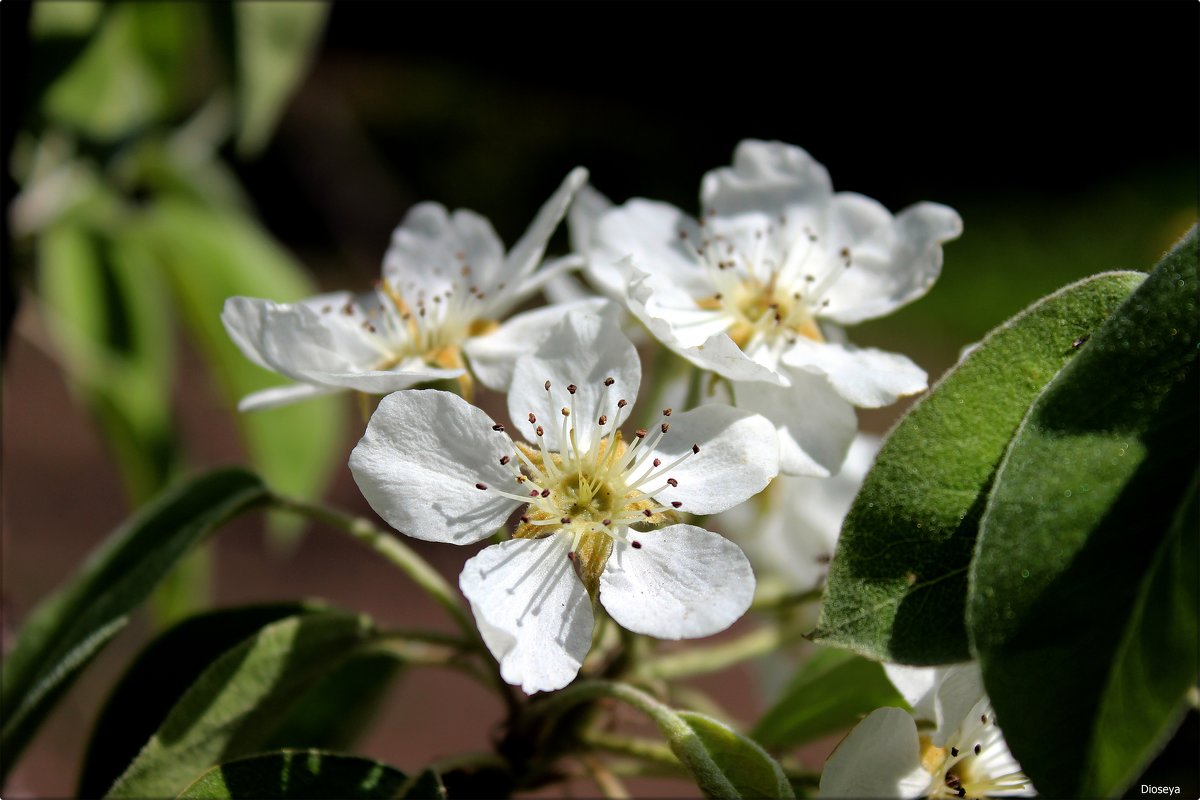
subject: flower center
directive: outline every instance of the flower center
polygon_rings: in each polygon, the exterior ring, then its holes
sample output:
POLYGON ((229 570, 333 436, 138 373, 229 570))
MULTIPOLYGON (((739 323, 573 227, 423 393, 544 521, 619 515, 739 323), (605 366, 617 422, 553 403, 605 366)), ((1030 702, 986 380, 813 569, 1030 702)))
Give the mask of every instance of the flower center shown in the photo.
POLYGON ((993 717, 983 712, 977 722, 973 720, 956 738, 959 743, 946 748, 934 747, 927 736, 920 737, 922 747, 921 760, 922 766, 932 777, 927 797, 942 800, 953 798, 989 798, 1029 788, 1029 780, 1008 755, 993 717))

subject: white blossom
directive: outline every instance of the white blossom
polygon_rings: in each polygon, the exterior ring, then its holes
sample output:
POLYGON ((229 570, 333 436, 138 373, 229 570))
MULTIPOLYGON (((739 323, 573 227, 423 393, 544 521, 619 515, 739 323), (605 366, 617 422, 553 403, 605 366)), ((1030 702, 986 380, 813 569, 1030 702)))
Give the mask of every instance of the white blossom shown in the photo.
POLYGON ((898 708, 876 709, 851 731, 826 762, 820 785, 820 797, 971 798, 1034 796, 1035 789, 1009 751, 985 692, 977 663, 932 668, 885 666, 888 675, 914 711, 910 714, 898 708), (931 733, 919 733, 917 719, 934 724, 931 733))
POLYGON ((384 398, 351 456, 350 467, 365 498, 388 523, 405 534, 425 540, 468 544, 488 537, 517 513, 519 521, 512 539, 488 547, 467 562, 459 580, 487 645, 500 664, 503 678, 530 693, 561 688, 573 679, 590 647, 595 597, 615 621, 631 631, 668 639, 703 637, 727 628, 748 608, 755 587, 751 567, 738 547, 717 534, 680 521, 680 513, 709 514, 724 510, 762 490, 778 470, 778 448, 772 425, 764 418, 726 406, 709 405, 677 414, 666 408, 653 430, 639 429, 628 442, 618 429, 628 421, 642 376, 637 351, 612 323, 595 316, 571 314, 559 322, 534 352, 517 360, 508 399, 509 414, 526 441, 517 441, 482 411, 450 393, 427 390, 401 391, 384 398))
POLYGON ((332 292, 289 305, 244 296, 227 300, 221 317, 231 338, 251 361, 297 382, 249 395, 238 406, 243 410, 267 407, 347 388, 378 395, 436 380, 458 378, 469 395, 475 377, 490 389, 505 390, 516 358, 536 343, 536 332, 544 332, 569 309, 600 310, 604 301, 592 298, 517 314, 503 323, 505 317, 555 276, 578 265, 578 257, 559 259, 541 266, 546 244, 588 174, 581 167, 571 172, 534 219, 527 232, 508 253, 487 219, 468 210, 449 211, 437 202, 414 205, 395 232, 383 262, 382 275, 370 292, 332 292))
POLYGON ((921 202, 893 217, 881 204, 859 194, 833 191, 827 171, 804 150, 780 143, 746 140, 737 147, 733 166, 707 172, 701 184, 702 216, 697 221, 666 203, 635 199, 615 208, 593 199, 573 210, 574 240, 584 245, 589 278, 608 294, 622 300, 659 340, 697 366, 733 381, 736 405, 764 414, 775 422, 781 438, 781 471, 790 474, 827 476, 837 470, 857 428, 853 407, 879 407, 926 388, 926 373, 905 356, 849 344, 842 327, 884 315, 923 295, 940 274, 943 243, 960 235, 962 222, 952 208, 921 202))

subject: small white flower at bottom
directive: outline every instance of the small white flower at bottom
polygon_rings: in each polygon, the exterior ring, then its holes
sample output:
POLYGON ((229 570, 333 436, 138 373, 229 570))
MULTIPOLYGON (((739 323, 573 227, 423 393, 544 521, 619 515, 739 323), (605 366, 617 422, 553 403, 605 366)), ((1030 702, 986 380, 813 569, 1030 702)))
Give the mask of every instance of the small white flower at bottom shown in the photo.
POLYGON ((560 688, 573 680, 590 646, 593 624, 591 598, 597 598, 614 620, 631 631, 668 639, 706 636, 730 626, 748 607, 754 591, 753 571, 739 548, 719 535, 678 521, 680 512, 707 514, 727 509, 760 491, 778 471, 778 446, 772 425, 761 417, 725 406, 709 405, 675 415, 667 408, 654 431, 639 429, 628 444, 618 429, 628 418, 641 378, 637 350, 611 323, 598 317, 570 314, 553 328, 534 353, 517 360, 508 399, 509 413, 532 444, 514 441, 482 411, 448 392, 401 391, 384 398, 349 461, 355 479, 371 506, 396 529, 420 539, 467 544, 486 538, 520 510, 514 538, 487 548, 467 562, 459 580, 486 643, 500 664, 503 678, 530 693, 560 688))

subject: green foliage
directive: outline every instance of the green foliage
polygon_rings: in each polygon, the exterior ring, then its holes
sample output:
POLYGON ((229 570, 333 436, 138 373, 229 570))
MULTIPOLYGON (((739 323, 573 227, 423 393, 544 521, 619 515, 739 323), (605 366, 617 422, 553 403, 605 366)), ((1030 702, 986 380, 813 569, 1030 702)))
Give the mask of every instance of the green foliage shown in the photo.
POLYGON ((845 522, 831 571, 815 640, 853 650, 874 659, 928 665, 970 658, 964 619, 969 566, 983 508, 998 463, 1026 411, 1048 381, 1079 352, 1075 343, 1094 331, 1144 277, 1140 272, 1101 274, 1072 285, 1040 301, 989 334, 978 347, 942 378, 927 397, 915 405, 887 439, 845 522))
POLYGON ((1200 424, 1196 401, 1200 320, 1197 314, 1197 238, 1194 230, 1094 334, 1075 361, 1062 370, 1038 398, 1009 449, 988 502, 972 572, 969 623, 987 687, 1011 749, 1040 790, 1052 796, 1120 794, 1164 743, 1182 715, 1184 695, 1197 679, 1197 582, 1195 491, 1200 452, 1195 433, 1200 424))
POLYGON ((228 762, 209 769, 179 795, 182 800, 321 800, 334 797, 348 800, 388 800, 396 796, 407 777, 403 773, 383 763, 363 758, 340 755, 313 750, 284 750, 228 762))
POLYGON ((255 153, 262 148, 274 128, 287 100, 305 73, 317 46, 330 6, 321 2, 293 2, 286 0, 258 0, 234 4, 233 13, 236 23, 236 48, 238 67, 238 98, 239 130, 237 140, 238 151, 243 154, 255 153))
POLYGON ((701 790, 709 797, 729 797, 729 787, 733 788, 735 796, 745 798, 790 798, 794 796, 790 783, 779 764, 757 744, 721 722, 696 712, 680 711, 674 714, 679 724, 667 727, 660 722, 660 728, 670 743, 672 750, 692 774, 701 790))
POLYGON ((446 800, 447 792, 438 773, 429 768, 408 779, 408 780, 396 796, 398 800, 446 800))
POLYGON ((765 713, 752 732, 752 737, 767 748, 785 748, 804 743, 821 736, 847 729, 872 710, 886 706, 904 706, 905 702, 888 679, 880 664, 841 650, 821 649, 799 670, 774 706, 765 713))
POLYGON ((264 626, 285 618, 317 609, 300 603, 281 603, 213 611, 188 618, 162 634, 142 651, 114 688, 98 718, 87 749, 77 794, 81 797, 101 797, 136 756, 141 748, 162 723, 176 701, 213 661, 264 626))
POLYGON ((274 731, 280 716, 304 694, 355 654, 363 652, 376 642, 375 628, 365 617, 332 611, 298 615, 270 624, 211 664, 171 709, 162 724, 108 793, 110 797, 174 796, 204 770, 228 760, 261 751, 264 743, 274 731))
POLYGON ((4 769, 10 769, 36 727, 55 700, 93 656, 126 624, 132 611, 177 562, 216 527, 233 516, 264 501, 268 491, 257 477, 239 469, 215 471, 172 489, 143 508, 111 537, 66 587, 40 605, 30 617, 4 666, 0 705, 4 713, 3 741, 4 769))

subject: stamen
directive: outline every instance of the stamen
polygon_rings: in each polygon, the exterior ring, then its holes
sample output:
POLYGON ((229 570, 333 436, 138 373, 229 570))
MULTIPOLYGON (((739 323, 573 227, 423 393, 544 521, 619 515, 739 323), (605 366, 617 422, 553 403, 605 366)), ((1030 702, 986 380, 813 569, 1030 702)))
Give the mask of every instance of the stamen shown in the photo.
POLYGON ((504 432, 506 427, 502 424, 495 424, 492 426, 492 430, 498 432, 504 432))
POLYGON ((476 483, 475 488, 479 490, 487 490, 488 488, 489 487, 485 484, 481 483, 476 483))

